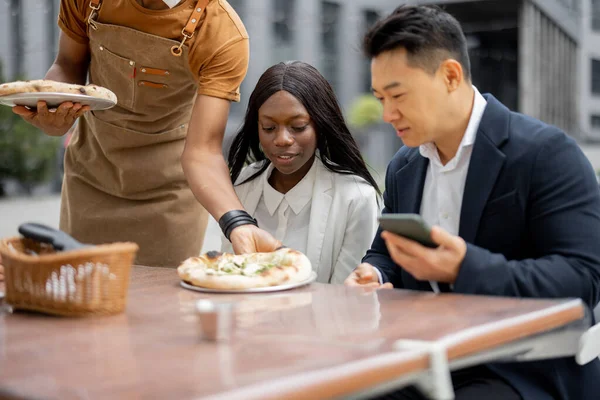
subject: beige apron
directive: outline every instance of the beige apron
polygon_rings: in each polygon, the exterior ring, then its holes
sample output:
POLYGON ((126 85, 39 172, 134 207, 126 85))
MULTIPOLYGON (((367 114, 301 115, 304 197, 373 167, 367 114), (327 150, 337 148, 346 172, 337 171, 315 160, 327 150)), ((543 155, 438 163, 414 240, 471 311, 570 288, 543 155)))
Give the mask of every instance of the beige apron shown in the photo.
POLYGON ((193 35, 208 0, 199 0, 188 22, 182 30, 183 40, 178 42, 124 27, 99 23, 96 19, 101 5, 99 0, 91 0, 90 7, 94 9, 88 20, 91 57, 89 76, 90 82, 110 89, 118 96, 118 105, 109 110, 89 112, 80 118, 76 132, 67 149, 65 159, 65 181, 63 185, 60 228, 82 242, 96 244, 119 241, 134 241, 140 246, 136 264, 174 267, 188 257, 198 255, 201 249, 207 222, 207 213, 196 200, 185 179, 180 160, 193 105, 197 91, 197 83, 188 65, 188 48, 182 44, 193 35))

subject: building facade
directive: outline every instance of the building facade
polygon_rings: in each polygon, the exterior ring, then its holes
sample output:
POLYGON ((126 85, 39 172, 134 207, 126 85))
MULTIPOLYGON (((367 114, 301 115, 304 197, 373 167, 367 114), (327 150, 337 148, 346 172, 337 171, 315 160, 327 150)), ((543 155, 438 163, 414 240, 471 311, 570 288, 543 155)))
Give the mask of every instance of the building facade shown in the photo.
POLYGON ((600 0, 583 0, 582 41, 582 48, 580 62, 580 71, 581 80, 580 85, 581 97, 580 118, 583 134, 586 140, 596 142, 600 142, 600 0))
POLYGON ((580 117, 579 62, 581 35, 580 21, 582 17, 581 0, 490 0, 468 1, 437 0, 433 1, 415 1, 419 3, 433 3, 442 5, 461 22, 469 43, 474 83, 480 90, 492 93, 509 107, 557 126, 578 139, 582 138, 580 117))
POLYGON ((344 0, 340 1, 304 0, 229 0, 230 3, 242 17, 250 36, 251 58, 248 74, 242 88, 244 99, 238 108, 243 110, 248 96, 261 74, 270 66, 280 61, 297 60, 308 62, 320 70, 333 86, 343 107, 347 108, 358 95, 370 91, 369 64, 361 54, 361 38, 364 31, 382 15, 392 10, 398 1, 386 0, 344 0))
POLYGON ((54 60, 57 51, 59 30, 57 20, 60 0, 0 0, 0 60, 3 70, 2 78, 7 81, 20 78, 35 79, 42 79, 54 60))
MULTIPOLYGON (((482 92, 491 92, 508 106, 558 126, 580 140, 600 139, 600 0, 412 0, 404 3, 440 4, 461 21, 469 42, 474 82, 482 92)), ((368 26, 400 4, 400 0, 228 0, 238 12, 250 33, 251 59, 247 77, 242 86, 242 101, 232 106, 228 132, 234 131, 241 122, 250 92, 263 71, 276 62, 294 59, 306 61, 318 68, 332 84, 344 109, 348 108, 357 97, 370 91, 369 63, 361 54, 361 38, 368 26)), ((56 54, 59 29, 56 22, 60 0, 0 0, 0 53, 5 81, 22 77, 30 79, 43 77, 56 54)))

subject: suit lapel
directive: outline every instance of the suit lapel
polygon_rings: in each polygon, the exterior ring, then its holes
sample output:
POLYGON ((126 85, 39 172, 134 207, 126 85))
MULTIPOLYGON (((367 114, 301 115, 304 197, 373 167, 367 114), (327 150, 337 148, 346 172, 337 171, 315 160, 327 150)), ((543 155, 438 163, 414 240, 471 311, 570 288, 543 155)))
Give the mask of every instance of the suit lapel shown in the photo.
MULTIPOLYGON (((421 156, 418 149, 412 149, 410 154, 407 156, 408 160, 407 164, 396 173, 396 194, 395 192, 396 205, 393 212, 400 213, 415 213, 420 214, 421 203, 429 161, 426 157, 421 156)), ((403 280, 407 289, 426 291, 432 291, 431 287, 428 281, 421 281, 417 280, 411 275, 402 269, 403 280)))
POLYGON ((479 127, 473 149, 467 175, 462 203, 459 230, 459 234, 466 242, 474 243, 482 214, 486 204, 505 162, 505 154, 498 148, 508 139, 509 111, 491 95, 484 95, 488 103, 479 127))
POLYGON ((427 158, 421 156, 417 149, 413 149, 407 157, 408 159, 407 164, 396 172, 395 201, 395 208, 392 212, 401 213, 419 213, 420 211, 422 197, 427 169, 429 162, 427 158))
POLYGON ((314 159, 317 165, 315 184, 313 191, 313 198, 311 204, 310 219, 308 231, 306 254, 318 275, 317 279, 321 282, 327 282, 333 265, 320 265, 321 254, 325 232, 330 213, 332 198, 330 191, 332 187, 332 176, 318 158, 314 159))

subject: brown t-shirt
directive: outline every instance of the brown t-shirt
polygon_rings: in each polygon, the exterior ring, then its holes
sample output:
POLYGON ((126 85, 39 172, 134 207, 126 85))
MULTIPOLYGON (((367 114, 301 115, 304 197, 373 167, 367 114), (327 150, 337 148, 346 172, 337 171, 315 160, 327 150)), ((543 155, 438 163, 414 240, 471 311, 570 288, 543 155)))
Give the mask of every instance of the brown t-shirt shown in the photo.
MULTIPOLYGON (((189 49, 189 64, 193 75, 197 77, 199 94, 222 98, 238 102, 240 98, 239 88, 247 72, 249 57, 249 42, 247 32, 240 18, 226 0, 211 0, 202 15, 193 38, 185 42, 189 49)), ((189 19, 197 0, 186 0, 172 9, 152 10, 144 8, 135 0, 103 0, 97 20, 102 23, 123 26, 172 40, 181 41, 183 28, 189 19)), ((90 0, 61 0, 58 24, 65 34, 79 43, 87 43, 89 39, 87 33, 87 18, 92 10, 89 6, 90 0)))

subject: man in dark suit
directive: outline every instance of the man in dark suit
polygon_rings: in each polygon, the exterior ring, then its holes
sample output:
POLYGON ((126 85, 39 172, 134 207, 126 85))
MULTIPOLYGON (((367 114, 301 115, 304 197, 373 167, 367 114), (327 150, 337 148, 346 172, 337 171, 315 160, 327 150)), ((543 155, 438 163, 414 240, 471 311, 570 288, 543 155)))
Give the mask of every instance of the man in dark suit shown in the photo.
MULTIPOLYGON (((394 127, 406 146, 399 150, 387 168, 384 213, 419 213, 433 226, 431 237, 440 246, 432 249, 391 233, 379 231, 363 262, 347 280, 345 284, 454 292, 468 294, 542 298, 579 297, 592 309, 600 299, 600 192, 591 166, 574 141, 557 128, 509 110, 491 95, 481 95, 471 83, 469 61, 465 37, 457 20, 438 8, 423 6, 400 7, 372 28, 365 38, 364 47, 371 60, 373 93, 383 103, 384 119, 394 127)), ((583 400, 600 398, 600 364, 598 360, 581 367, 570 357, 539 362, 489 364, 452 373, 457 399, 583 400)), ((400 399, 423 399, 415 389, 409 388, 391 395, 400 399)))

